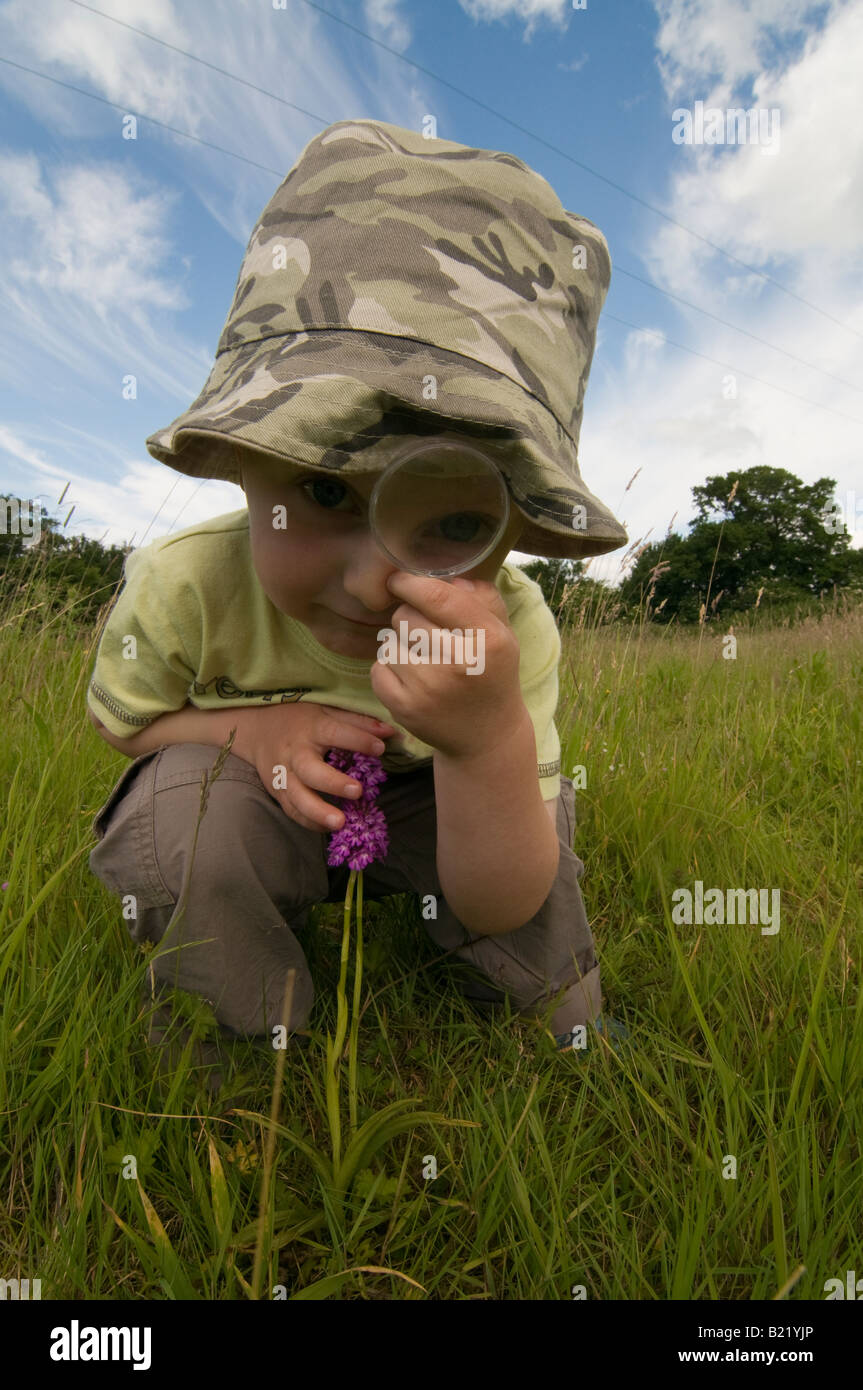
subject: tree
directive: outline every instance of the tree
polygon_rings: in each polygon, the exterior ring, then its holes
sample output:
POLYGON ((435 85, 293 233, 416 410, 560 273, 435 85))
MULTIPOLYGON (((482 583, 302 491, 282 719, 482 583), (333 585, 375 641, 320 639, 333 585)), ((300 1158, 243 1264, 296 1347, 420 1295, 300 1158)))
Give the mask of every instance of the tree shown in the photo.
POLYGON ((812 599, 830 588, 863 587, 863 552, 850 550, 850 537, 844 527, 837 528, 829 513, 836 480, 823 477, 809 486, 785 469, 757 466, 738 473, 709 477, 704 485, 691 489, 697 513, 686 537, 674 535, 644 548, 620 589, 622 601, 637 605, 650 595, 650 616, 695 623, 705 605, 708 619, 721 610, 724 614, 755 607, 760 590, 769 602, 812 599))
POLYGON ((525 574, 539 584, 546 603, 557 618, 568 585, 575 583, 583 574, 584 562, 555 558, 553 559, 537 559, 521 566, 525 574))
MULTIPOLYGON (((45 513, 40 515, 40 535, 34 544, 25 544, 20 528, 12 529, 7 525, 0 529, 0 580, 7 592, 14 588, 25 589, 34 584, 44 585, 48 595, 47 610, 56 613, 68 608, 74 621, 85 626, 94 620, 102 605, 108 601, 121 578, 128 547, 103 547, 99 541, 82 536, 66 535, 55 519, 45 513)), ((18 498, 18 514, 29 515, 29 503, 18 498)), ((7 507, 7 516, 14 510, 7 507)))
POLYGON ((616 589, 605 583, 585 576, 585 562, 560 559, 538 559, 520 567, 541 586, 544 597, 560 628, 579 627, 593 627, 613 622, 623 609, 616 589))

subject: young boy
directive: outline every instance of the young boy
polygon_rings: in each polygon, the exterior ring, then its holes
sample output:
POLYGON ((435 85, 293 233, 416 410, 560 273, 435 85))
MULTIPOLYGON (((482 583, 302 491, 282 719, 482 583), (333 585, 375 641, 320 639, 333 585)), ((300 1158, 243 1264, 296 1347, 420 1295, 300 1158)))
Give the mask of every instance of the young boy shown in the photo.
POLYGON ((251 237, 209 380, 189 411, 146 441, 152 455, 183 473, 240 482, 248 506, 133 551, 102 638, 88 695, 90 718, 105 741, 134 759, 95 820, 91 868, 111 890, 133 899, 132 939, 153 942, 152 978, 205 997, 226 1032, 261 1037, 280 1023, 287 973, 295 970, 289 1029, 307 1029, 314 991, 299 937, 311 904, 342 900, 349 869, 326 867, 327 837, 345 821, 336 801, 358 792, 325 758, 332 746, 381 757, 387 776, 378 799, 389 829, 389 854, 364 872, 366 897, 412 892, 424 898, 423 926, 435 943, 471 967, 459 988, 483 1011, 509 1001, 522 1016, 545 1017, 561 1045, 601 1014, 599 969, 578 883, 584 866, 572 851, 575 791, 561 771, 556 711, 561 639, 538 586, 505 559, 511 548, 551 558, 599 555, 627 543, 626 531, 582 482, 576 454, 584 393, 611 266, 605 239, 592 223, 565 211, 547 182, 512 155, 461 146, 372 120, 337 122, 312 140, 265 210, 251 237), (496 464, 510 493, 510 523, 491 555, 452 581, 400 570, 376 543, 365 510, 374 482, 399 448, 437 439, 479 450, 496 464), (484 636, 484 666, 377 661, 380 630, 471 630, 484 636), (201 781, 234 728, 236 736, 198 827, 201 781))

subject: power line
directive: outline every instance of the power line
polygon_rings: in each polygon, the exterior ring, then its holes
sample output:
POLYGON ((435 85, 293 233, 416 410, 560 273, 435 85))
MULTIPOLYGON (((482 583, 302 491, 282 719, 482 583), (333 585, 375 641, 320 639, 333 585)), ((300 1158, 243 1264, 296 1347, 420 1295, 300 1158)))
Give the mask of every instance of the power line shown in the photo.
POLYGON ((739 326, 734 324, 640 276, 615 264, 614 271, 640 283, 736 332, 740 333, 801 365, 819 373, 854 391, 861 392, 861 388, 850 382, 762 338, 739 326))
POLYGON ((308 6, 347 28, 486 111, 536 141, 585 172, 598 179, 689 235, 697 239, 734 263, 771 284, 800 303, 858 337, 863 338, 863 333, 849 326, 796 293, 768 274, 748 264, 719 245, 633 193, 620 184, 573 157, 567 152, 422 65, 406 57, 390 46, 311 0, 301 0, 308 6))
MULTIPOLYGON (((709 247, 740 267, 757 276, 853 335, 863 338, 863 334, 796 293, 773 277, 735 256, 724 248, 638 196, 614 180, 576 159, 570 154, 426 67, 406 57, 396 49, 311 0, 301 0, 304 4, 367 40, 371 43, 531 138, 582 170, 709 247)), ((73 4, 237 81, 270 98, 291 106, 285 99, 199 57, 78 0, 68 0, 73 4)), ((329 124, 323 117, 312 116, 323 124, 329 124)), ((304 114, 313 115, 302 108, 293 107, 304 114)))
POLYGON ((629 328, 661 339, 663 344, 667 344, 695 356, 719 366, 727 370, 755 381, 762 385, 793 397, 812 407, 828 412, 844 420, 863 426, 863 421, 848 416, 830 407, 814 401, 791 390, 765 380, 733 365, 721 361, 668 338, 658 330, 648 329, 631 323, 605 311, 601 315, 600 322, 613 321, 629 328))
MULTIPOLYGON (((131 114, 144 121, 148 121, 160 128, 229 156, 265 172, 271 173, 279 177, 283 177, 283 170, 274 169, 269 166, 265 166, 237 152, 229 150, 160 121, 155 118, 130 111, 129 107, 118 104, 96 94, 89 92, 74 85, 5 58, 0 57, 0 63, 10 66, 35 76, 83 96, 101 103, 126 114, 131 114)), ((771 389, 780 391, 812 407, 826 411, 838 417, 856 424, 863 424, 863 422, 837 411, 832 408, 810 400, 798 393, 764 380, 731 364, 724 363, 716 359, 674 341, 662 335, 663 341, 684 351, 720 366, 728 370, 749 378, 771 389)), ((604 321, 613 321, 640 332, 655 333, 656 330, 645 329, 621 319, 605 311, 602 316, 604 321)), ((656 286, 650 286, 672 298, 678 298, 656 286)), ((698 310, 710 317, 717 317, 704 310, 698 310)), ((761 339, 768 348, 775 346, 761 339)), ((79 3, 79 0, 72 0, 72 3, 79 3)), ((632 274, 624 270, 623 274, 632 274)), ((698 305, 690 307, 698 309, 698 305)), ((651 282, 644 281, 645 285, 651 282)), ((777 348, 776 351, 785 351, 777 348)), ((734 325, 728 324, 733 329, 734 325)), ((632 276, 636 279, 641 277, 632 276)), ((737 330, 743 332, 747 330, 737 330)), ((813 364, 803 364, 809 366, 813 364)))
POLYGON ((207 61, 202 58, 115 17, 107 14, 79 0, 70 0, 71 3, 93 14, 108 20, 191 60, 256 91, 326 126, 330 121, 291 102, 275 93, 262 88, 242 77, 207 61))
MULTIPOLYGON (((122 19, 118 19, 111 15, 105 14, 101 11, 88 4, 83 4, 83 0, 71 0, 71 4, 74 4, 83 10, 88 10, 90 14, 95 14, 104 19, 110 19, 111 24, 117 24, 133 33, 137 33, 143 38, 152 40, 150 42, 161 44, 165 49, 169 49, 174 53, 178 53, 187 58, 194 63, 199 63, 212 71, 232 79, 233 82, 239 82, 256 92, 260 93, 261 96, 270 97, 271 100, 278 101, 284 106, 288 106, 294 110, 306 115, 323 124, 327 124, 327 120, 319 115, 315 115, 303 107, 298 106, 292 101, 287 100, 276 93, 257 85, 257 83, 251 82, 234 72, 230 72, 225 68, 217 67, 217 64, 210 63, 204 58, 197 57, 197 54, 191 53, 187 50, 177 46, 173 43, 169 43, 164 39, 158 39, 156 36, 146 32, 146 29, 140 29, 122 19)), ((846 386, 852 391, 860 391, 860 386, 856 386, 853 382, 845 381, 845 377, 839 377, 822 367, 818 367, 811 361, 806 361, 803 357, 799 357, 794 353, 789 352, 785 347, 779 347, 765 338, 760 338, 745 328, 739 328, 737 324, 733 324, 725 318, 721 318, 717 314, 713 314, 711 310, 704 309, 698 304, 693 304, 689 299, 684 299, 679 295, 675 295, 654 282, 635 274, 616 265, 617 274, 624 275, 631 279, 635 279, 639 284, 648 286, 649 289, 654 289, 660 295, 666 295, 667 299, 672 299, 697 313, 709 318, 726 328, 730 328, 735 332, 742 334, 765 347, 769 347, 775 352, 781 353, 790 360, 800 364, 803 367, 809 367, 809 371, 816 371, 822 375, 831 379, 831 381, 837 381, 839 385, 846 386)), ((360 29, 357 29, 356 33, 363 33, 364 37, 373 43, 377 43, 389 53, 393 53, 397 57, 404 57, 394 49, 369 35, 360 29)), ((321 10, 321 14, 327 14, 332 18, 336 18, 335 15, 330 15, 328 10, 321 10)), ((349 28, 355 28, 357 27, 349 24, 349 28)), ((443 81, 442 77, 435 80, 438 81, 443 81)), ((621 185, 613 185, 619 189, 621 185)), ((319 6, 313 6, 313 8, 322 8, 319 6)), ((453 90, 461 90, 458 88, 453 88, 453 90)), ((467 92, 460 95, 466 96, 467 92)), ((539 135, 534 137, 539 140, 539 135)), ((622 192, 628 192, 624 188, 622 192)), ((428 71, 423 68, 422 71, 428 71)))
POLYGON ((284 178, 284 171, 273 169, 249 159, 245 156, 188 133, 149 116, 143 116, 133 111, 127 106, 123 106, 98 95, 6 58, 0 57, 2 63, 33 75, 113 108, 126 114, 130 114, 141 120, 147 121, 182 138, 190 140, 214 150, 240 160, 261 170, 284 178))

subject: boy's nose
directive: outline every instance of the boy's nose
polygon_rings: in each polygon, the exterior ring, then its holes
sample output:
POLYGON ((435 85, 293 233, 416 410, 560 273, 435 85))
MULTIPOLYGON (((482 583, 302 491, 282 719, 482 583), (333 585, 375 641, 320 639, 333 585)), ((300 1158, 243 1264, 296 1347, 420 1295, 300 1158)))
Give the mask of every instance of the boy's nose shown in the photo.
POLYGON ((367 615, 390 615, 400 601, 387 587, 387 580, 391 574, 398 572, 398 567, 377 545, 372 535, 369 531, 364 537, 357 539, 350 549, 344 563, 342 584, 345 592, 365 608, 367 615))

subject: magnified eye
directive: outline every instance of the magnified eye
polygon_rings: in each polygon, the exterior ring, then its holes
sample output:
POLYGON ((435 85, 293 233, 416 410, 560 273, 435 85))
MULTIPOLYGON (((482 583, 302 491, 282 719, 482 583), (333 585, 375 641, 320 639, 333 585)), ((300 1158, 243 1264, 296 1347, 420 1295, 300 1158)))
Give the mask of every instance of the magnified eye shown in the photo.
POLYGON ((479 530, 480 522, 478 518, 467 513, 462 513, 443 518, 440 524, 442 534, 447 540, 465 543, 474 540, 479 530))
POLYGON ((353 501, 350 491, 344 484, 333 478, 322 477, 310 479, 300 484, 301 490, 320 507, 330 510, 339 509, 340 503, 347 502, 353 507, 353 501))
POLYGON ((480 513, 463 512, 451 514, 439 519, 436 524, 440 529, 440 534, 445 540, 458 544, 473 544, 480 538, 484 539, 496 529, 498 522, 480 513))

